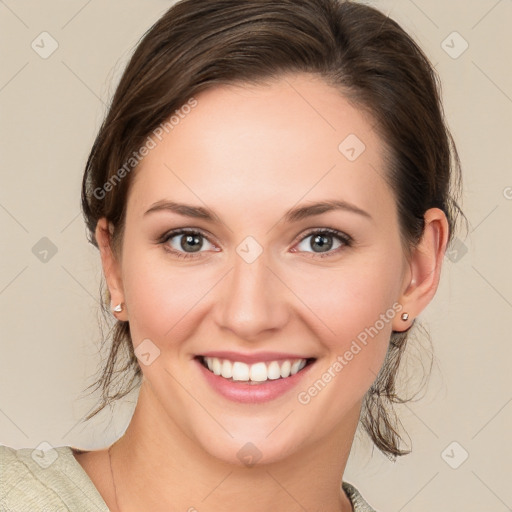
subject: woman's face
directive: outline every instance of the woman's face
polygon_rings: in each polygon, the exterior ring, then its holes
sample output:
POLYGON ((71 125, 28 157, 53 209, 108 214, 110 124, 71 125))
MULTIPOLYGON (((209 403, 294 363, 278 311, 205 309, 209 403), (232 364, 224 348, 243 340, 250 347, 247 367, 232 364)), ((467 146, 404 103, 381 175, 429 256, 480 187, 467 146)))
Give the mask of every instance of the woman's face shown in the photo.
POLYGON ((401 244, 395 199, 384 179, 383 145, 367 118, 324 82, 305 75, 293 75, 266 86, 219 87, 197 95, 197 105, 177 123, 147 155, 136 172, 128 200, 120 270, 127 315, 135 348, 140 358, 148 399, 169 432, 179 430, 201 449, 227 462, 241 463, 250 459, 272 462, 312 448, 326 440, 344 436, 356 426, 363 396, 375 379, 384 360, 392 329, 400 329, 400 306, 397 302, 411 277, 401 244), (169 234, 183 229, 194 234, 169 234), (211 371, 203 365, 208 356, 211 371), (294 376, 282 377, 298 369, 294 376))

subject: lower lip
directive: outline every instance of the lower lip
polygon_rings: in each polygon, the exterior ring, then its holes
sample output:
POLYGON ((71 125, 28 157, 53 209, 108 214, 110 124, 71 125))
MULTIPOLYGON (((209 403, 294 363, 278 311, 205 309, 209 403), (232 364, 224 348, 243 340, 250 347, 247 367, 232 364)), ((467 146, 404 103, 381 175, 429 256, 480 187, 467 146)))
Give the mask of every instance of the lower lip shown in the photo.
POLYGON ((205 367, 197 358, 195 361, 206 380, 214 390, 224 397, 232 401, 243 403, 262 403, 274 400, 292 389, 309 371, 313 363, 309 364, 292 376, 273 380, 268 380, 264 382, 255 384, 251 384, 241 381, 232 381, 216 375, 205 367))

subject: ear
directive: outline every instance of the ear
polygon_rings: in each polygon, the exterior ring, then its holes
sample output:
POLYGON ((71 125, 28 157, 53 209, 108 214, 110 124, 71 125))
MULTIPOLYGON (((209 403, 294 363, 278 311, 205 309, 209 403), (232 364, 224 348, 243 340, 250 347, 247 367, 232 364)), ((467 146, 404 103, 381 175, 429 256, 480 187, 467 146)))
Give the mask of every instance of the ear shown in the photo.
POLYGON ((98 220, 95 232, 96 239, 100 252, 103 271, 107 284, 111 299, 111 309, 120 304, 122 305, 122 312, 112 312, 118 320, 127 321, 128 319, 124 298, 124 294, 121 275, 121 266, 112 249, 111 241, 113 232, 113 227, 104 217, 98 220))
POLYGON ((423 311, 433 298, 437 290, 441 273, 441 269, 449 235, 449 225, 445 214, 440 208, 430 208, 424 215, 425 222, 423 235, 418 245, 414 248, 409 261, 409 267, 404 280, 404 289, 398 301, 403 307, 402 312, 393 319, 393 331, 404 331, 411 327, 413 320, 423 311), (400 315, 407 312, 408 318, 404 321, 400 315))

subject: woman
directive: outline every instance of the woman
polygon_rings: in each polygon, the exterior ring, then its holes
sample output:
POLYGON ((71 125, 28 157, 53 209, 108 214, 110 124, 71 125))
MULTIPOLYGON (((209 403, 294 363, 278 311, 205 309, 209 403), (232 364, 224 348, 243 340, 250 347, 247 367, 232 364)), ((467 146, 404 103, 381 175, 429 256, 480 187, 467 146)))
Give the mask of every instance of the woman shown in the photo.
POLYGON ((458 209, 451 183, 458 184, 459 161, 451 136, 444 123, 436 76, 424 54, 396 23, 371 7, 337 0, 184 0, 168 10, 143 38, 126 69, 89 156, 83 180, 82 206, 91 241, 99 250, 108 289, 107 302, 117 320, 105 369, 97 384, 103 391, 103 403, 89 418, 111 402, 115 372, 122 349, 130 353, 122 374, 140 387, 137 405, 125 435, 105 450, 85 451, 66 446, 55 449, 53 459, 28 449, 2 448, 6 489, 1 502, 7 510, 51 510, 172 511, 270 510, 373 511, 355 487, 342 479, 357 426, 361 424, 379 449, 392 458, 403 454, 390 407, 396 399, 395 378, 411 326, 436 293, 445 251, 453 233, 458 209))

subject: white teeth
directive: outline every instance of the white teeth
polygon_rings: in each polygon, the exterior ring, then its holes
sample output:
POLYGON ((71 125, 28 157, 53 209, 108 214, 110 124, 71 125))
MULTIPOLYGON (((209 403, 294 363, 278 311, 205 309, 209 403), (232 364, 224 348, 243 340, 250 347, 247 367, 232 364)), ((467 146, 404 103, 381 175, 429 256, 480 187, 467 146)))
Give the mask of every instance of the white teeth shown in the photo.
POLYGON ((222 366, 220 360, 216 358, 207 358, 213 361, 212 363, 212 367, 209 366, 211 365, 208 365, 210 370, 212 370, 215 375, 219 375, 221 374, 222 366))
POLYGON ((232 376, 233 380, 238 381, 248 381, 249 379, 249 367, 247 364, 240 362, 234 362, 232 368, 233 369, 232 376))
POLYGON ((277 361, 272 361, 268 363, 260 362, 250 365, 237 361, 233 362, 229 360, 212 357, 204 357, 203 360, 210 371, 227 379, 245 382, 251 381, 256 382, 264 382, 268 380, 276 380, 282 378, 286 378, 295 374, 306 366, 307 360, 305 359, 277 361))
POLYGON ((289 360, 285 360, 281 366, 281 370, 280 374, 282 378, 285 378, 290 376, 290 374, 291 364, 289 360))
POLYGON ((232 365, 230 361, 228 360, 224 360, 222 364, 221 371, 222 378, 223 377, 227 379, 232 378, 232 365))
POLYGON ((269 365, 267 370, 268 374, 268 379, 273 380, 280 378, 280 367, 278 362, 276 361, 272 361, 269 365))
POLYGON ((250 379, 251 381, 262 382, 267 380, 267 368, 265 363, 264 362, 260 362, 250 366, 250 379))
POLYGON ((297 361, 296 361, 291 365, 291 369, 290 371, 291 375, 292 375, 296 374, 299 370, 300 363, 301 361, 299 360, 297 361))

